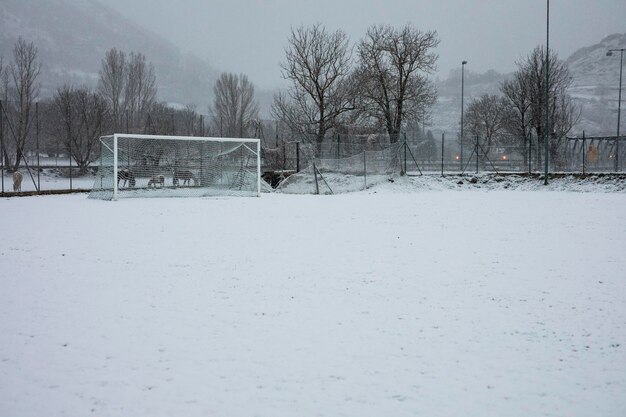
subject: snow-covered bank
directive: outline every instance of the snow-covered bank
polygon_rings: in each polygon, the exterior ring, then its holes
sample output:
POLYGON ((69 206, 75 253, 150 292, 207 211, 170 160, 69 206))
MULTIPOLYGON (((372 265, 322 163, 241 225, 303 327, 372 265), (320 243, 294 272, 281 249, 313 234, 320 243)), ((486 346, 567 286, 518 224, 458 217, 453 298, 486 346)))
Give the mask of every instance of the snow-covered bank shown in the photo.
MULTIPOLYGON (((626 174, 596 174, 584 176, 577 174, 561 174, 549 176, 548 184, 544 185, 543 177, 539 175, 509 174, 500 175, 492 173, 466 174, 447 173, 443 176, 435 173, 427 173, 423 175, 414 174, 407 176, 400 176, 396 175, 392 177, 381 175, 364 177, 339 174, 327 173, 318 179, 318 187, 321 194, 330 194, 329 189, 336 194, 358 191, 394 192, 409 193, 417 191, 470 190, 486 190, 561 191, 602 193, 602 192, 626 192, 626 174)), ((313 175, 301 175, 289 177, 277 192, 292 194, 315 194, 315 181, 313 175)))
MULTIPOLYGON (((461 175, 451 172, 442 177, 439 173, 430 172, 420 176, 413 173, 409 176, 394 175, 391 182, 388 175, 370 175, 366 177, 327 173, 320 177, 318 186, 321 194, 329 193, 326 182, 335 194, 347 193, 368 190, 382 190, 386 192, 405 192, 440 190, 464 190, 471 189, 494 190, 555 191, 590 192, 626 192, 626 174, 604 174, 596 173, 585 176, 578 174, 561 174, 550 177, 549 183, 546 187, 539 175, 510 174, 499 175, 492 173, 470 174, 461 175)), ((56 171, 46 170, 38 179, 35 173, 32 178, 25 172, 22 187, 22 191, 35 191, 38 183, 42 191, 51 190, 70 190, 70 177, 60 176, 56 171)), ((315 194, 315 180, 313 176, 303 172, 297 176, 291 176, 277 191, 286 194, 315 194)), ((90 175, 72 178, 72 189, 90 190, 93 186, 95 177, 90 175)), ((5 173, 4 182, 4 191, 12 192, 12 177, 5 173)), ((268 184, 263 182, 263 192, 273 191, 268 184)))
POLYGON ((334 196, 300 196, 265 194, 258 198, 140 199, 111 202, 88 200, 85 195, 0 199, 0 415, 13 416, 322 416, 622 416, 626 414, 626 256, 626 193, 505 192, 401 192, 402 181, 361 192, 334 196))

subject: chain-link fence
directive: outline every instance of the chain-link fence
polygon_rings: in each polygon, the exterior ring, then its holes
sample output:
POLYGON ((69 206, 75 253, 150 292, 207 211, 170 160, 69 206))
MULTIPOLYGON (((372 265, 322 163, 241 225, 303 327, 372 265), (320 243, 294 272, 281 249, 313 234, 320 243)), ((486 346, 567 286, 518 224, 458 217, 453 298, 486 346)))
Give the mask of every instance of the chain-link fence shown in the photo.
POLYGON ((371 185, 389 180, 398 171, 400 164, 400 155, 399 150, 404 145, 399 142, 385 146, 369 146, 365 144, 347 149, 350 145, 333 143, 328 146, 335 149, 339 148, 339 154, 321 152, 322 157, 315 157, 311 145, 305 153, 306 157, 305 168, 287 178, 279 186, 280 191, 287 193, 303 193, 328 194, 362 190, 371 185), (345 152, 341 152, 343 146, 345 152), (340 155, 339 159, 335 155, 340 155))
MULTIPOLYGON (((410 152, 407 158, 410 162, 406 166, 406 172, 418 167, 422 173, 463 173, 476 172, 543 173, 545 169, 545 147, 543 141, 531 136, 529 138, 507 137, 496 142, 480 137, 465 136, 463 141, 459 141, 460 134, 440 134, 438 140, 417 141, 408 139, 406 143, 410 152)), ((551 140, 548 152, 549 173, 608 173, 622 171, 624 158, 626 158, 626 143, 622 135, 619 147, 615 136, 597 137, 586 137, 584 134, 578 137, 569 137, 551 140)))
MULTIPOLYGON (((459 134, 446 135, 442 132, 437 139, 431 134, 426 136, 409 132, 401 134, 397 142, 392 144, 388 135, 382 133, 363 135, 336 135, 318 145, 314 138, 299 136, 299 140, 283 141, 275 150, 280 156, 278 165, 272 165, 271 160, 266 158, 265 168, 273 166, 279 169, 281 180, 288 178, 279 187, 282 192, 307 193, 325 193, 359 190, 377 182, 393 180, 393 174, 421 175, 426 174, 453 175, 485 172, 500 173, 543 173, 545 169, 545 148, 542 140, 531 136, 526 139, 507 137, 496 142, 479 137, 465 137, 461 142, 459 134)), ((622 162, 626 156, 626 143, 618 149, 616 137, 586 137, 582 136, 552 140, 548 152, 549 173, 609 173, 621 170, 622 162)))
POLYGON ((16 191, 27 193, 42 193, 60 190, 88 190, 92 187, 100 153, 99 137, 114 133, 128 133, 191 136, 216 136, 217 124, 209 123, 208 116, 196 113, 192 108, 172 109, 157 105, 152 111, 139 114, 123 112, 115 118, 108 112, 98 113, 97 108, 81 108, 70 102, 65 108, 61 102, 50 101, 35 103, 26 108, 15 102, 0 100, 0 191, 4 194, 16 191), (13 173, 20 171, 22 180, 20 185, 14 183, 13 173))
MULTIPOLYGON (((280 188, 286 191, 288 187, 296 191, 297 177, 306 184, 301 192, 316 192, 316 187, 336 191, 361 189, 376 182, 389 180, 395 174, 419 175, 423 174, 440 175, 478 172, 515 173, 544 173, 545 150, 542 140, 535 138, 499 137, 497 141, 465 134, 462 142, 458 132, 446 133, 439 131, 410 130, 402 133, 393 143, 387 133, 355 128, 327 134, 320 143, 314 136, 293 134, 282 123, 272 120, 254 120, 243 135, 262 139, 262 171, 267 182, 276 187, 291 175, 299 174, 280 188)), ((100 153, 99 137, 116 132, 123 133, 221 137, 220 123, 189 108, 182 109, 156 108, 152 112, 139 114, 122 113, 117 118, 89 116, 81 124, 74 120, 74 126, 57 103, 51 101, 34 104, 27 119, 21 116, 17 103, 0 101, 0 190, 4 195, 14 190, 13 171, 22 172, 21 192, 41 193, 52 190, 88 190, 92 187, 100 153)), ((549 173, 605 173, 622 171, 626 157, 626 143, 623 136, 618 144, 615 136, 581 136, 553 139, 549 151, 549 173)))

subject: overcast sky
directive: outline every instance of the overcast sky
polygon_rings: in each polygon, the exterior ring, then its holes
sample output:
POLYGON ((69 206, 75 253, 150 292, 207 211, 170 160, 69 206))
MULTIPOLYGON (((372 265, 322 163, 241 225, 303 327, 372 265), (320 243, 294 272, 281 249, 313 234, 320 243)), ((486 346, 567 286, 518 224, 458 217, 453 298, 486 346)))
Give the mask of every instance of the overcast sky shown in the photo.
MULTIPOLYGON (((260 88, 271 88, 281 85, 279 63, 284 57, 284 49, 291 27, 321 22, 330 30, 343 29, 354 43, 363 36, 368 26, 375 24, 389 24, 399 27, 409 22, 422 30, 437 30, 441 40, 437 52, 439 56, 437 77, 446 78, 451 69, 459 67, 462 60, 468 60, 466 70, 478 72, 494 69, 502 73, 514 70, 515 61, 527 54, 537 45, 546 43, 546 0, 296 0, 100 0, 138 23, 168 39, 183 50, 192 52, 208 60, 219 70, 245 73, 260 88)), ((606 35, 626 31, 626 0, 551 0, 550 5, 550 46, 564 59, 577 49, 597 43, 606 35)))

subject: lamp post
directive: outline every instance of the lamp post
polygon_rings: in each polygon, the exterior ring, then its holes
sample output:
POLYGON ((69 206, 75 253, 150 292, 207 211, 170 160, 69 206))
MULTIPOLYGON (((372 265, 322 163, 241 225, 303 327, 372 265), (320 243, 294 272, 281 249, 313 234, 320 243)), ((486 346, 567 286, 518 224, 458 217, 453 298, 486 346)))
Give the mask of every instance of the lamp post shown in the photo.
POLYGON ((460 163, 461 171, 463 168, 463 150, 464 128, 464 67, 467 63, 467 61, 463 59, 462 64, 462 78, 461 111, 461 132, 460 155, 460 163))
POLYGON ((549 157, 549 147, 550 129, 549 102, 549 10, 550 12, 549 0, 547 0, 546 29, 546 51, 545 74, 545 113, 544 136, 544 185, 548 185, 549 157))
POLYGON ((615 171, 617 172, 620 170, 619 159, 620 128, 621 110, 621 100, 622 78, 623 58, 623 54, 625 47, 620 49, 613 49, 609 50, 606 54, 608 56, 612 56, 614 52, 620 51, 620 68, 619 87, 618 106, 617 129, 616 143, 615 150, 616 150, 615 157, 615 171))

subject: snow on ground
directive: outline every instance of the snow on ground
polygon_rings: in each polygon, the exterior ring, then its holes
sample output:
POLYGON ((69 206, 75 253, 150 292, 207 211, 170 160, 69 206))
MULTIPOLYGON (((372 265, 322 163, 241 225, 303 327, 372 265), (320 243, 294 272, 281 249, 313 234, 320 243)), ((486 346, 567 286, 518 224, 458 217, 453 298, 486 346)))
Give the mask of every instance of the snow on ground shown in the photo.
POLYGON ((626 416, 626 220, 626 194, 529 191, 414 191, 407 180, 363 192, 331 196, 264 194, 259 198, 133 199, 110 202, 89 200, 83 195, 0 199, 0 415, 13 417, 68 416, 525 416, 626 416))

